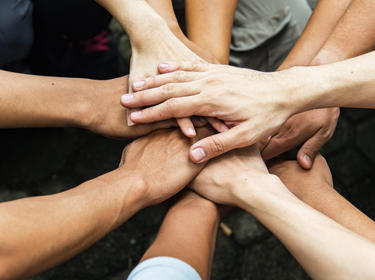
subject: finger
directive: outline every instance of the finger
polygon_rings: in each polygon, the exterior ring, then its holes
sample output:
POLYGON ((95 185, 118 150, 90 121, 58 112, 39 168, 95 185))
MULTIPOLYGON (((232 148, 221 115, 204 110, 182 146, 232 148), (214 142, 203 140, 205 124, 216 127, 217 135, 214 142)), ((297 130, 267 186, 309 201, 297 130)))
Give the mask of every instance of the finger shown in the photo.
POLYGON ((208 123, 207 119, 203 117, 192 117, 191 119, 193 123, 194 127, 203 127, 207 125, 208 123))
POLYGON ((200 106, 203 104, 198 104, 198 99, 194 96, 187 96, 189 97, 172 98, 160 104, 134 112, 130 113, 130 119, 135 123, 147 123, 169 119, 174 118, 179 118, 190 117, 194 115, 200 115, 203 106, 200 106))
POLYGON ((218 156, 228 151, 238 148, 253 145, 257 140, 256 138, 250 138, 248 132, 249 131, 244 125, 240 125, 226 131, 203 139, 194 144, 190 149, 190 157, 193 162, 198 163, 204 162, 210 159, 218 156))
POLYGON ((176 72, 160 75, 159 75, 141 80, 137 80, 132 84, 132 88, 134 92, 147 89, 161 86, 170 83, 176 83, 189 82, 195 80, 196 80, 202 77, 202 73, 190 72, 180 71, 176 71, 176 72))
POLYGON ((202 72, 207 71, 209 70, 211 66, 209 63, 201 62, 196 62, 187 61, 183 62, 164 62, 159 64, 158 69, 160 73, 166 73, 173 72, 179 70, 187 71, 202 72))
POLYGON ((124 107, 129 108, 138 108, 152 105, 159 104, 171 98, 173 98, 196 95, 200 93, 200 89, 198 84, 193 82, 194 83, 169 84, 163 85, 163 86, 138 92, 133 94, 126 94, 121 97, 121 103, 124 107))
POLYGON ((263 139, 258 142, 258 144, 260 151, 263 151, 269 143, 272 138, 272 136, 268 136, 268 137, 263 139))
POLYGON ((322 146, 326 143, 327 139, 322 129, 321 129, 304 143, 297 153, 297 160, 298 162, 301 167, 308 170, 311 169, 315 158, 322 146))
POLYGON ((285 130, 283 127, 276 135, 272 136, 267 145, 263 148, 262 152, 262 156, 264 160, 268 160, 273 158, 298 146, 314 135, 314 132, 310 132, 303 129, 297 133, 294 132, 290 134, 286 133, 289 129, 285 130))
POLYGON ((189 118, 183 118, 181 119, 177 119, 177 122, 181 130, 184 135, 190 138, 194 138, 196 136, 196 132, 194 126, 192 122, 189 118))
POLYGON ((208 122, 216 131, 220 132, 224 132, 228 130, 229 130, 228 126, 223 123, 222 121, 215 118, 206 118, 208 122))

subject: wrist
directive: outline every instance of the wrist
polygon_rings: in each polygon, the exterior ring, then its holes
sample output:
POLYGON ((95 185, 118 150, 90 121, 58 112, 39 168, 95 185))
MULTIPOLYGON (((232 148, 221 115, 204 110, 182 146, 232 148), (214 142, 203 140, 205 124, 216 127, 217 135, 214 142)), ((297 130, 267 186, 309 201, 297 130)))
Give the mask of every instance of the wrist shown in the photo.
MULTIPOLYGON (((105 118, 104 114, 106 113, 107 108, 103 108, 103 99, 114 98, 114 96, 118 96, 118 100, 120 100, 121 95, 128 91, 126 77, 123 77, 114 79, 101 81, 93 80, 86 80, 87 85, 85 89, 80 91, 76 93, 79 97, 77 98, 75 107, 76 107, 75 113, 73 116, 74 120, 73 121, 74 125, 82 128, 90 130, 95 132, 97 127, 102 123, 105 118)), ((107 104, 110 102, 106 102, 107 104)))
POLYGON ((149 206, 147 200, 145 199, 146 195, 146 186, 144 182, 136 172, 124 170, 121 166, 120 168, 105 174, 95 179, 98 182, 104 185, 106 189, 106 193, 112 194, 111 203, 115 209, 113 211, 115 219, 113 223, 115 228, 123 223, 139 211, 149 206))
POLYGON ((255 209, 261 208, 264 202, 271 197, 276 197, 280 195, 283 191, 287 190, 281 181, 277 176, 270 174, 265 174, 263 175, 257 175, 255 181, 253 175, 249 175, 248 179, 241 183, 236 185, 233 192, 235 199, 235 205, 249 212, 255 209))
POLYGON ((131 31, 127 31, 131 44, 133 52, 147 51, 151 49, 156 45, 161 43, 164 38, 167 34, 173 34, 168 25, 160 16, 155 13, 149 17, 145 21, 143 16, 142 21, 134 25, 134 27, 131 31))

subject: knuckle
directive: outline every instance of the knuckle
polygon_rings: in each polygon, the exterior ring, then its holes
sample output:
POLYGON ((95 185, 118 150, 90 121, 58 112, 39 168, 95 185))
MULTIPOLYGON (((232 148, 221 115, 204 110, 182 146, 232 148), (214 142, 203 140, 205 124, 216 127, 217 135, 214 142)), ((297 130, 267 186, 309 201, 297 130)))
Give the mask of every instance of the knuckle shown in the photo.
POLYGON ((174 107, 176 104, 176 99, 172 98, 173 99, 168 99, 165 103, 165 107, 167 112, 169 113, 173 113, 174 109, 174 107))
POLYGON ((211 147, 211 151, 214 153, 219 154, 223 153, 225 150, 225 145, 221 138, 217 137, 212 137, 209 141, 209 147, 211 147))
POLYGON ((178 71, 174 73, 174 80, 178 82, 182 82, 184 81, 186 76, 184 71, 178 71))
POLYGON ((165 84, 167 85, 163 85, 162 88, 162 93, 166 95, 168 95, 173 92, 173 86, 170 84, 165 84))
POLYGON ((151 87, 155 85, 157 80, 156 81, 156 77, 148 77, 150 78, 146 78, 145 82, 145 86, 147 87, 151 87))

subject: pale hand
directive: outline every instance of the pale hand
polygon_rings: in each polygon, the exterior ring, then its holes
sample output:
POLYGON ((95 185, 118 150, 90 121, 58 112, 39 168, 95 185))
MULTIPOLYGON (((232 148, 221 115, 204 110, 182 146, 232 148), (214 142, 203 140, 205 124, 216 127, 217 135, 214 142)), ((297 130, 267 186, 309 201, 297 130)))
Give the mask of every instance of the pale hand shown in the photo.
POLYGON ((159 104, 154 106, 131 114, 131 119, 137 123, 147 123, 174 118, 187 117, 195 115, 210 117, 214 117, 225 122, 230 129, 202 140, 193 145, 190 150, 190 157, 195 162, 203 162, 233 149, 248 146, 277 133, 283 123, 298 110, 297 105, 288 94, 288 82, 283 73, 263 73, 246 69, 237 68, 229 66, 187 62, 181 63, 171 63, 159 65, 160 73, 174 72, 142 80, 134 95, 123 95, 122 104, 129 108, 134 108, 159 104))

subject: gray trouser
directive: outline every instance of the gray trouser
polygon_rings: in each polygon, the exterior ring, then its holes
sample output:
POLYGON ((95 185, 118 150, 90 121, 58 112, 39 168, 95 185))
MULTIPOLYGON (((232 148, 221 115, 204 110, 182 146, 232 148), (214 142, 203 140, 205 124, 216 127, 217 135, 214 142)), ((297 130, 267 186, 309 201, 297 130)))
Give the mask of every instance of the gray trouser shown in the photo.
POLYGON ((32 16, 32 4, 30 0, 1 0, 0 3, 0 68, 20 60, 26 56, 32 45, 33 39, 32 16))

